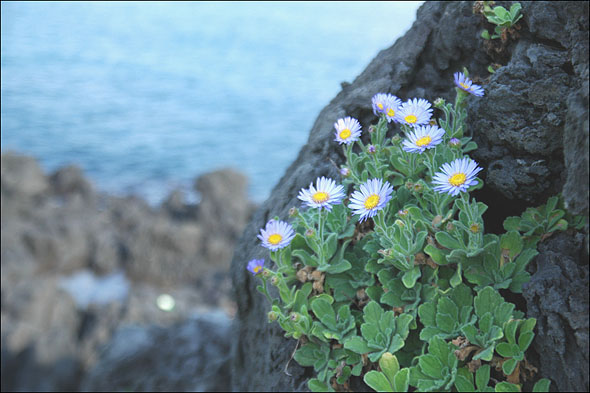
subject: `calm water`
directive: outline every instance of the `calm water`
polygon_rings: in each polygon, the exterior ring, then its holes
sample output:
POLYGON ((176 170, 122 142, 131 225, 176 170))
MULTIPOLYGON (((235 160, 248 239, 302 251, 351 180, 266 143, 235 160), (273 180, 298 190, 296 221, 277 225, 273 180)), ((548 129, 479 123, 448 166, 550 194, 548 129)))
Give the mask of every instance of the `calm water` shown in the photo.
POLYGON ((310 129, 319 112, 340 90, 340 82, 353 80, 379 51, 389 46, 411 26, 420 3, 336 3, 94 3, 24 3, 2 2, 1 71, 1 142, 3 151, 12 149, 36 156, 46 171, 71 163, 81 166, 99 189, 119 194, 136 193, 157 204, 174 187, 189 189, 196 175, 219 167, 235 166, 250 176, 250 196, 257 201, 263 201, 306 140, 310 129))

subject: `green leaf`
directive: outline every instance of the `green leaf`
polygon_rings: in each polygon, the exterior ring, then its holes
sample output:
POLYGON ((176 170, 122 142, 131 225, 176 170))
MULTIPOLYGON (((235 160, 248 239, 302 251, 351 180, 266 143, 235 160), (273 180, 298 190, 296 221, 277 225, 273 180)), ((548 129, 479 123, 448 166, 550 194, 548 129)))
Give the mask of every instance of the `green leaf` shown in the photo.
POLYGON ((550 385, 551 381, 547 378, 543 378, 536 382, 534 386, 532 391, 535 392, 549 392, 550 385))
POLYGON ((303 264, 308 266, 317 267, 318 265, 317 259, 316 257, 311 255, 306 251, 302 249, 294 249, 292 252, 292 256, 293 256, 299 259, 303 264))
MULTIPOLYGON (((344 272, 348 270, 352 267, 351 263, 344 259, 339 262, 335 264, 331 265, 327 265, 324 270, 326 272, 331 274, 335 274, 344 272)), ((322 271, 322 269, 318 267, 318 270, 322 271)))
POLYGON ((394 392, 407 392, 409 384, 410 375, 410 369, 408 368, 404 368, 397 372, 396 374, 393 381, 394 392))
POLYGON ((422 323, 426 326, 435 326, 435 322, 436 310, 434 302, 428 302, 423 304, 418 307, 418 314, 422 323))
POLYGON ((328 261, 336 252, 338 243, 337 234, 335 233, 331 233, 326 239, 323 247, 325 260, 328 261))
POLYGON ((519 392, 521 391, 518 385, 513 384, 506 382, 501 382, 495 385, 495 392, 519 392))
POLYGON ((481 36, 483 39, 490 40, 490 35, 487 29, 485 29, 481 32, 481 36))
POLYGON ((461 330, 462 332, 468 340, 472 343, 477 343, 477 330, 472 324, 464 326, 461 330))
POLYGON ((473 383, 463 376, 462 375, 458 375, 455 380, 455 386, 458 392, 474 392, 475 390, 475 386, 474 388, 473 383))
POLYGON ((508 322, 507 322, 504 328, 505 337, 507 338, 508 342, 508 343, 515 344, 516 342, 516 331, 520 323, 521 322, 517 320, 513 320, 508 322))
POLYGON ((379 365, 382 371, 388 379, 389 381, 393 381, 395 375, 400 369, 399 363, 395 355, 393 355, 389 352, 385 352, 379 360, 379 365))
MULTIPOLYGON (((466 153, 470 151, 476 150, 478 146, 477 145, 474 141, 469 141, 463 148, 463 153, 466 153)), ((489 34, 487 30, 483 30, 487 33, 488 37, 488 38, 485 39, 490 39, 489 36, 489 34)), ((483 35, 483 32, 482 33, 483 35)))
POLYGON ((424 248, 424 252, 429 255, 436 264, 441 265, 446 265, 448 262, 446 258, 446 253, 442 250, 430 244, 429 244, 424 248))
POLYGON ((459 249, 463 248, 459 241, 450 235, 446 232, 441 232, 436 233, 435 237, 438 243, 442 245, 444 247, 451 250, 459 249))
POLYGON ((330 303, 325 300, 321 298, 317 298, 311 302, 311 307, 313 311, 316 316, 323 324, 332 329, 336 329, 336 315, 330 303))
POLYGON ((383 373, 372 370, 365 374, 363 379, 366 384, 373 389, 378 392, 392 392, 393 390, 387 378, 383 373))
POLYGON ((361 355, 368 353, 372 351, 372 349, 368 347, 366 341, 362 338, 358 336, 353 336, 344 342, 344 348, 361 355))
POLYGON ((525 352, 528 348, 532 341, 534 337, 534 333, 530 331, 522 333, 521 333, 518 340, 518 346, 522 352, 525 352))
POLYGON ((451 278, 449 282, 450 282, 451 287, 455 288, 456 287, 460 284, 462 283, 462 279, 461 264, 457 264, 457 269, 455 273, 451 278))
POLYGON ((426 354, 419 357, 419 365, 423 373, 435 379, 443 379, 442 371, 443 365, 439 359, 433 355, 429 354, 426 354))
POLYGON ((504 342, 497 344, 496 348, 496 352, 500 355, 505 358, 511 358, 517 356, 520 351, 516 345, 504 342))
POLYGON ((511 216, 513 217, 509 217, 504 220, 503 226, 506 231, 517 230, 518 232, 519 228, 521 219, 520 217, 511 216))
POLYGON ((301 366, 305 367, 309 367, 313 366, 316 361, 318 360, 318 356, 321 356, 318 345, 313 343, 308 343, 303 346, 296 351, 294 358, 301 366))
POLYGON ((316 378, 308 380, 308 386, 311 392, 326 392, 333 391, 333 389, 327 385, 316 378))
POLYGON ((510 260, 513 260, 516 255, 520 254, 523 248, 523 243, 522 239, 520 235, 517 231, 513 230, 501 236, 500 244, 501 248, 509 250, 509 254, 510 260))
POLYGON ((490 376, 490 365, 486 364, 480 367, 476 372, 475 379, 476 385, 478 390, 482 392, 484 391, 488 384, 490 376))
POLYGON ((493 356, 494 348, 494 346, 492 345, 484 350, 473 357, 473 360, 481 359, 487 361, 491 361, 493 356))
POLYGON ((413 288, 416 282, 421 276, 421 271, 419 266, 415 266, 414 268, 404 273, 403 278, 402 276, 402 281, 405 287, 410 289, 413 288))
POLYGON ((510 20, 510 15, 508 11, 503 7, 502 6, 498 6, 493 9, 493 10, 496 16, 502 20, 510 20))
POLYGON ((514 370, 518 362, 516 359, 512 358, 507 360, 502 364, 502 369, 505 375, 511 375, 514 370))
POLYGON ((377 325, 379 322, 383 313, 383 310, 376 301, 371 301, 363 308, 364 318, 365 322, 375 324, 377 325))
POLYGON ((515 3, 511 5, 513 6, 510 7, 510 12, 509 10, 512 19, 517 16, 521 9, 522 8, 520 3, 518 2, 515 3))
POLYGON ((524 321, 520 327, 520 330, 521 334, 525 332, 532 332, 536 324, 536 319, 534 318, 529 318, 525 321, 524 321))

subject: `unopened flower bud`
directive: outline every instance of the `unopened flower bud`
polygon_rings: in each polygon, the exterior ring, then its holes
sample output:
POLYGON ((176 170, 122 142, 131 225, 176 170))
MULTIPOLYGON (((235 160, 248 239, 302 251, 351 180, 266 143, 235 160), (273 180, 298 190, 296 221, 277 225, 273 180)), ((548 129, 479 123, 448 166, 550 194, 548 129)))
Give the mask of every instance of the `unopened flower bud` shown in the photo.
POLYGON ((423 188, 423 185, 420 183, 416 183, 415 185, 414 183, 413 191, 418 193, 422 192, 423 188))
POLYGON ((406 217, 409 213, 410 212, 406 209, 402 209, 398 211, 398 215, 403 218, 404 217, 406 217))
POLYGON ((297 208, 295 207, 293 207, 289 209, 289 216, 292 217, 299 215, 297 214, 299 213, 297 208))
POLYGON ((269 322, 273 322, 277 320, 278 319, 278 315, 275 311, 271 311, 267 313, 268 320, 269 322))
POLYGON ((315 235, 315 231, 312 229, 307 229, 305 232, 305 236, 307 237, 311 237, 315 235))
POLYGON ((298 322, 300 320, 301 316, 302 315, 296 312, 292 312, 289 317, 291 321, 296 322, 298 322))
POLYGON ((271 284, 275 286, 278 284, 279 280, 277 276, 273 276, 271 279, 271 284))
POLYGON ((368 132, 371 133, 372 133, 376 131, 376 127, 372 125, 370 127, 369 125, 368 132))
POLYGON ((407 189, 411 191, 413 189, 414 185, 415 184, 410 181, 407 181, 405 184, 405 186, 407 189))
POLYGON ((370 154, 374 154, 376 151, 376 147, 373 145, 369 145, 367 148, 367 152, 370 154))
POLYGON ((262 276, 265 278, 268 278, 270 274, 270 271, 266 269, 265 268, 262 272, 262 276))
POLYGON ((397 134, 395 135, 391 138, 391 140, 392 144, 396 145, 397 144, 401 141, 401 137, 397 134))
POLYGON ((394 224, 400 226, 398 227, 403 228, 405 226, 404 222, 398 219, 394 221, 394 224))
POLYGON ((444 99, 439 97, 440 98, 435 99, 434 104, 434 105, 436 108, 440 108, 445 105, 445 101, 444 99))
POLYGON ((342 177, 348 177, 350 174, 350 170, 348 168, 344 167, 343 166, 340 170, 340 173, 342 177))
POLYGON ((472 233, 476 234, 480 232, 480 225, 477 223, 472 223, 469 228, 472 233))
POLYGON ((451 138, 451 140, 449 142, 449 146, 455 148, 457 148, 461 146, 461 143, 459 139, 455 138, 451 138))
POLYGON ((450 221, 448 224, 447 222, 446 229, 449 233, 450 232, 454 231, 455 227, 450 221))

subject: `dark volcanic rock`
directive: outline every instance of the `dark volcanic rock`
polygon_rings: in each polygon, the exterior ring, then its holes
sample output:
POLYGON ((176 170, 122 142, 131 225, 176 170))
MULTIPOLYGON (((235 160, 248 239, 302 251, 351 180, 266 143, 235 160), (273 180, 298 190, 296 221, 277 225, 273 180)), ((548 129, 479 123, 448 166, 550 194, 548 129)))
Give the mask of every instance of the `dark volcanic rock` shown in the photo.
MULTIPOLYGON (((588 215, 588 2, 524 2, 520 38, 507 41, 503 56, 490 55, 479 34, 485 25, 482 16, 473 14, 471 2, 426 2, 418 11, 417 19, 411 29, 391 47, 382 51, 352 83, 343 83, 343 90, 321 111, 312 128, 307 143, 271 193, 271 197, 255 213, 238 243, 233 261, 232 272, 238 311, 232 362, 233 390, 306 390, 305 380, 311 375, 291 360, 296 341, 282 338, 282 331, 278 325, 265 323, 270 304, 254 289, 257 283, 244 268, 251 258, 263 258, 268 254, 256 241, 257 232, 274 215, 286 220, 289 207, 301 205, 296 196, 299 190, 321 175, 338 177, 337 166, 344 162, 340 147, 333 141, 333 124, 339 117, 350 116, 359 119, 364 129, 375 120, 371 108, 371 96, 380 92, 395 94, 401 98, 423 97, 431 101, 439 97, 450 99, 453 87, 453 73, 467 67, 472 77, 484 85, 486 97, 468 100, 468 132, 480 146, 473 155, 484 169, 480 175, 487 184, 475 197, 490 206, 486 215, 500 231, 503 218, 520 213, 525 207, 543 205, 549 196, 561 192, 573 212, 588 215), (486 69, 490 63, 503 61, 497 72, 490 76, 486 69), (251 378, 252 370, 256 370, 256 378, 251 378)), ((580 356, 563 351, 562 365, 567 364, 573 373, 585 374, 588 367, 588 345, 576 348, 586 355, 580 356)), ((551 329, 564 335, 569 328, 567 323, 556 320, 551 329)), ((537 345, 558 348, 547 335, 536 340, 537 345)), ((543 376, 558 380, 563 376, 554 375, 557 369, 543 368, 543 376)), ((566 294, 556 292, 556 296, 567 303, 566 294)), ((587 320, 588 308, 579 312, 587 320)))
POLYGON ((225 315, 218 313, 199 315, 185 322, 165 329, 158 327, 125 326, 118 329, 110 343, 106 346, 99 362, 87 375, 81 386, 81 391, 228 391, 230 387, 228 368, 230 341, 230 321, 225 315))
POLYGON ((580 372, 581 365, 588 365, 589 329, 588 309, 589 305, 588 280, 589 276, 588 255, 585 251, 582 233, 575 236, 561 233, 539 245, 539 253, 531 267, 535 271, 530 282, 525 286, 524 295, 527 302, 528 316, 537 318, 536 336, 533 342, 534 349, 540 354, 540 371, 542 375, 550 376, 555 382, 559 391, 589 391, 588 372, 580 372))

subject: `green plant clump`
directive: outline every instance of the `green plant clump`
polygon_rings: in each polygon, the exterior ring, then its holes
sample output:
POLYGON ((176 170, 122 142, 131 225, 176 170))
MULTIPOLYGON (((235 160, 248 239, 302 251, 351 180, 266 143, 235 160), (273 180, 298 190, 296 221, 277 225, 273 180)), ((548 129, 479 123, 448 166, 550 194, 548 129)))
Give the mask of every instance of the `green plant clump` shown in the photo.
MULTIPOLYGON (((537 253, 536 247, 539 240, 569 226, 555 196, 540 208, 527 210, 521 217, 509 217, 505 222, 506 233, 499 235, 486 233, 483 216, 488 206, 470 197, 470 192, 484 186, 476 174, 482 169, 466 154, 478 147, 466 134, 466 101, 480 89, 462 74, 454 105, 437 98, 434 105, 443 115, 434 121, 429 101, 413 99, 403 103, 391 94, 377 94, 373 99, 373 109, 379 120, 369 127, 368 145, 361 141, 361 125, 350 116, 335 123, 335 141, 342 145, 347 164, 341 169, 342 185, 323 177, 298 193, 307 208, 290 210, 291 224, 274 217, 258 236, 269 252, 275 268, 264 268, 264 260, 251 260, 247 269, 263 282, 257 288, 270 302, 269 321, 278 323, 287 336, 299 340, 294 358, 302 367, 313 367, 315 375, 307 384, 312 391, 344 391, 350 389, 351 377, 375 390, 384 392, 429 391, 521 391, 524 381, 536 379, 525 355, 534 337, 535 319, 529 318, 501 296, 500 289, 521 293, 522 285, 531 279, 525 268, 537 253), (389 125, 398 125, 402 133, 388 138, 389 125)), ((549 379, 539 379, 534 386, 535 391, 549 391, 549 379)))
POLYGON ((509 10, 507 10, 501 6, 497 6, 492 9, 488 3, 490 2, 484 2, 483 10, 483 14, 489 22, 496 25, 494 29, 494 34, 490 36, 489 30, 483 30, 481 34, 482 38, 487 39, 502 39, 502 41, 506 41, 506 35, 509 30, 513 28, 516 24, 523 16, 520 12, 522 7, 520 3, 513 3, 509 10))

